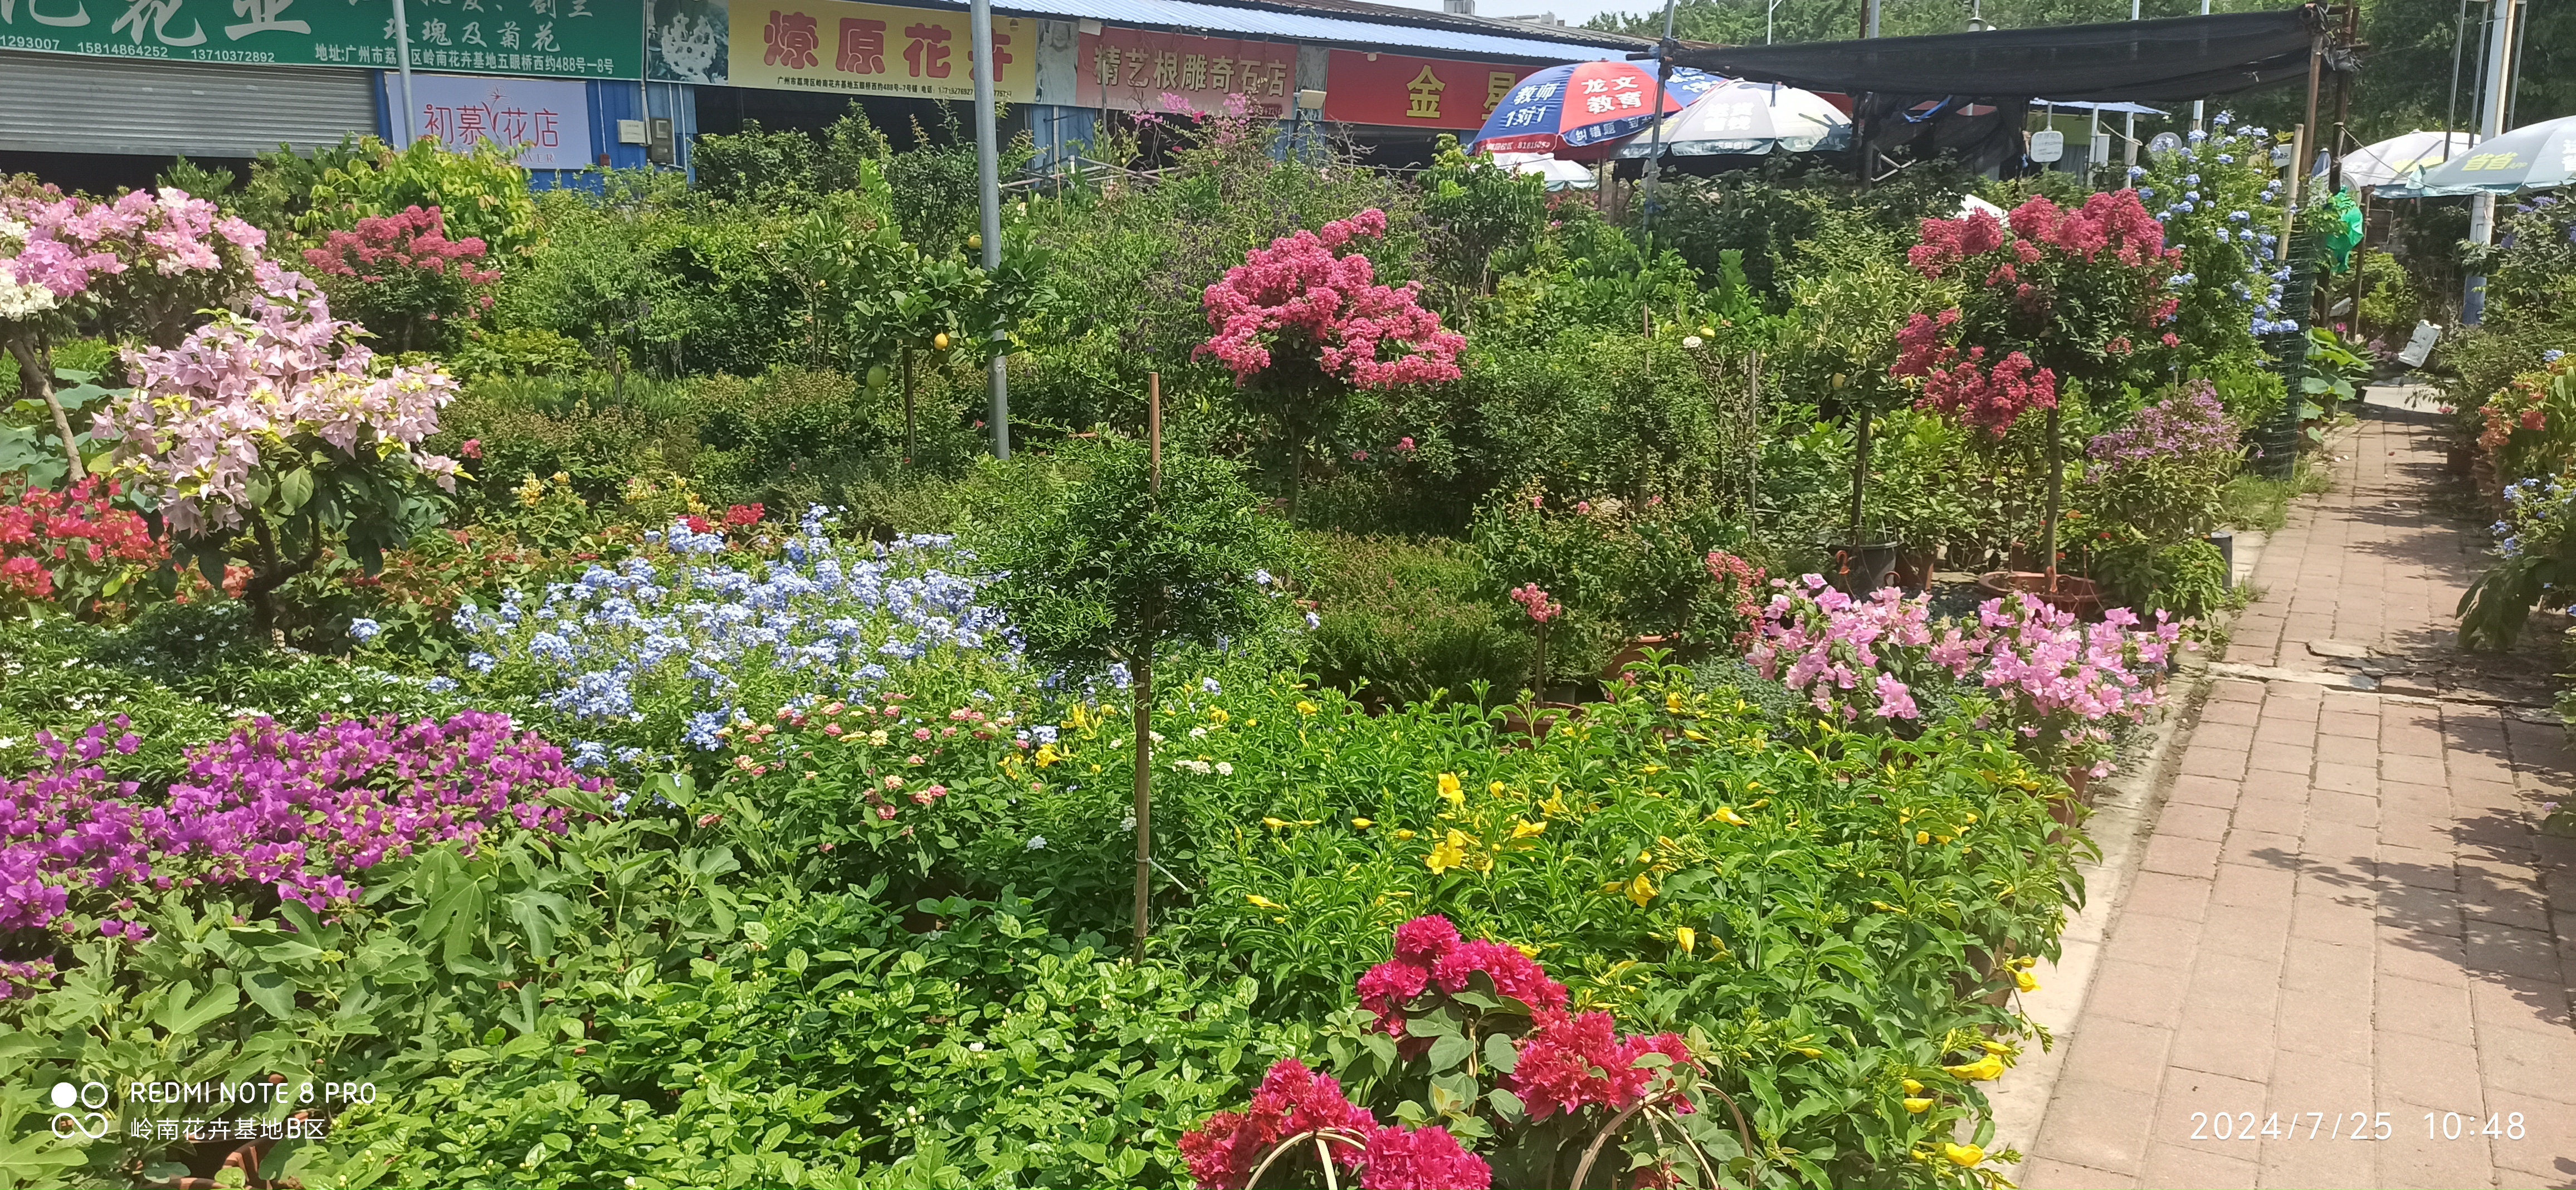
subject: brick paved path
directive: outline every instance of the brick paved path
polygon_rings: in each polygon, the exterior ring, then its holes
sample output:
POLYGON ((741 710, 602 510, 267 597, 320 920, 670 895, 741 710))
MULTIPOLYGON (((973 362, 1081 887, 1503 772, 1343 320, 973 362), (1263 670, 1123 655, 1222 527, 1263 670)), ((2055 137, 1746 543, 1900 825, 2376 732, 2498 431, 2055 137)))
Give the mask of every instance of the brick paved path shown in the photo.
MULTIPOLYGON (((2568 755, 2560 727, 2522 721, 2489 706, 2357 693, 2294 680, 2219 680, 2201 715, 2135 877, 2115 911, 2103 954, 2021 1181, 2026 1187, 2576 1186, 2576 1035, 2568 1013, 2576 960, 2576 848, 2532 832, 2537 803, 2568 788, 2568 755), (2217 1139, 2222 1112, 2240 1137, 2250 1114, 2258 1139, 2217 1139), (2504 1129, 2519 1112, 2522 1138, 2483 1135, 2491 1117, 2504 1129), (2460 1116, 2460 1140, 2442 1138, 2451 1112, 2460 1116), (2358 1111, 2373 1139, 2350 1141, 2358 1111)), ((2306 642, 2334 638, 2397 653, 2446 647, 2451 611, 2482 544, 2421 508, 2442 460, 2432 430, 2378 411, 2342 449, 2334 494, 2302 501, 2257 563, 2263 597, 2241 620, 2227 661, 2321 671, 2306 642)))

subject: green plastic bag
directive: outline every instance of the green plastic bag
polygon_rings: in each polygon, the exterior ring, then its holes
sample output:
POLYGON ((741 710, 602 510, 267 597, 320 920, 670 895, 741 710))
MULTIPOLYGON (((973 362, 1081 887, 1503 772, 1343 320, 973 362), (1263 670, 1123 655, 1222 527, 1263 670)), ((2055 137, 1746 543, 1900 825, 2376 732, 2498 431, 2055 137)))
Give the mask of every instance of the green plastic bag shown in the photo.
POLYGON ((2352 267, 2352 253, 2365 239, 2363 214, 2350 187, 2344 187, 2325 204, 2324 244, 2331 270, 2336 273, 2348 273, 2352 267))

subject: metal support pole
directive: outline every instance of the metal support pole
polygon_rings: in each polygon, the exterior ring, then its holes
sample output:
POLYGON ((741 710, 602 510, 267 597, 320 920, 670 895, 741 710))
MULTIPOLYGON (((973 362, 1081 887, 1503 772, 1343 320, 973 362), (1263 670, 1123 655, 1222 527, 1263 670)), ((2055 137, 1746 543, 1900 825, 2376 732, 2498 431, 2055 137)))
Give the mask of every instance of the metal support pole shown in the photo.
POLYGON ((417 140, 416 111, 413 89, 412 60, 404 0, 393 0, 393 13, 396 30, 397 58, 403 107, 401 126, 403 133, 403 148, 407 149, 417 140))
MULTIPOLYGON (((2193 107, 2192 126, 2195 131, 2205 130, 2205 100, 2194 100, 2193 107)), ((2209 15, 2211 10, 2210 0, 2201 0, 2200 15, 2209 15)))
POLYGON ((2446 164, 2450 158, 2451 133, 2457 130, 2457 101, 2465 39, 2465 23, 2469 0, 2459 0, 2458 11, 2455 21, 2454 55, 2444 129, 2443 160, 2446 164))
MULTIPOLYGON (((2491 140, 2505 132, 2506 109, 2513 86, 2510 55, 2517 6, 2509 0, 2495 0, 2487 48, 2487 88, 2481 99, 2481 140, 2491 140)), ((2472 197, 2468 242, 2480 248, 2488 246, 2493 242, 2496 202, 2495 194, 2482 192, 2472 197)), ((2464 286, 2462 323, 2474 326, 2482 322, 2486 277, 2472 274, 2464 286)))
MULTIPOLYGON (((2136 112, 2125 113, 2123 131, 2124 139, 2122 189, 2133 187, 2134 182, 2127 172, 2137 164, 2138 144, 2136 136, 2136 112)), ((2132 0, 2131 22, 2141 19, 2141 0, 2132 0)))
MULTIPOLYGON (((1001 258, 1001 233, 992 19, 991 0, 972 0, 970 7, 970 38, 972 43, 977 162, 981 203, 982 265, 988 273, 998 269, 1001 258)), ((992 429, 995 458, 1010 458, 1009 405, 1005 353, 995 353, 989 358, 990 398, 989 424, 992 429)))
POLYGON ((1676 0, 1666 0, 1662 37, 1656 48, 1656 86, 1652 109, 1654 116, 1650 134, 1650 152, 1643 169, 1643 184, 1640 205, 1640 232, 1650 235, 1655 189, 1660 169, 1661 126, 1669 79, 1673 68, 1671 58, 1677 44, 1673 38, 1676 0))

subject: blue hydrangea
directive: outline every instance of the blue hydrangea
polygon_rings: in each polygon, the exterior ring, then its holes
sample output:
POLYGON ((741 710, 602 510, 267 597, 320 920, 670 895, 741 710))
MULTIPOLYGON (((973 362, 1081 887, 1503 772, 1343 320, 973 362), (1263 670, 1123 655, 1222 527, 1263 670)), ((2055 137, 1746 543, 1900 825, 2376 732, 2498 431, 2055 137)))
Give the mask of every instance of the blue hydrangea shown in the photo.
POLYGON ((361 645, 369 643, 382 633, 383 627, 378 621, 367 618, 352 618, 348 630, 350 636, 361 645))
POLYGON ((2545 364, 2556 364, 2565 354, 2564 350, 2550 349, 2543 352, 2543 359, 2545 364))

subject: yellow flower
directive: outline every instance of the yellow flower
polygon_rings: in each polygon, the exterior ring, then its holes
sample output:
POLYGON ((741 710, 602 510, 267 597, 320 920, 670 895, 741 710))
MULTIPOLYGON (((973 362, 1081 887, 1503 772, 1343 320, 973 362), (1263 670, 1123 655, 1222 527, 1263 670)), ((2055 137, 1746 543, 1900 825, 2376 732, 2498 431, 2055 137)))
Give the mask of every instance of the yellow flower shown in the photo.
POLYGON ((1492 861, 1477 854, 1475 841, 1461 831, 1452 828, 1443 841, 1436 844, 1426 859, 1426 865, 1434 875, 1438 875, 1451 868, 1473 867, 1479 870, 1489 869, 1492 861))
POLYGON ((1222 724, 1228 722, 1230 717, 1224 708, 1218 707, 1209 709, 1208 717, 1211 721, 1222 724))
POLYGON ((1720 806, 1715 816, 1721 821, 1729 825, 1740 827, 1750 825, 1749 820, 1744 818, 1730 807, 1720 806))
POLYGON ((1505 783, 1499 780, 1490 781, 1488 788, 1489 795, 1499 797, 1505 795, 1507 787, 1505 783))
POLYGON ((1990 1053, 1974 1063, 1944 1067, 1945 1071, 1965 1081, 1987 1081, 1999 1077, 2005 1068, 2000 1058, 1990 1053))
POLYGON ((2034 976, 2027 970, 2014 970, 2013 977, 2016 985, 2020 991, 2025 993, 2036 992, 2041 986, 2034 976))
POLYGON ((1658 893, 1649 876, 1641 874, 1626 885, 1626 894, 1630 900, 1640 908, 1645 907, 1658 893))
POLYGON ((1695 952, 1697 936, 1695 930, 1689 927, 1678 927, 1675 932, 1675 942, 1685 954, 1695 952))
POLYGON ((1924 1089, 1924 1084, 1912 1078, 1901 1079, 1901 1084, 1906 1093, 1911 1096, 1921 1094, 1924 1089))
POLYGON ((1534 823, 1524 820, 1515 822, 1511 835, 1512 840, 1519 840, 1543 834, 1547 825, 1543 822, 1534 823))
POLYGON ((1984 1149, 1975 1145, 1961 1145, 1953 1143, 1945 1143, 1942 1148, 1943 1155, 1954 1164, 1964 1167, 1972 1167, 1982 1162, 1985 1158, 1984 1149))
POLYGON ((1373 820, 1364 817, 1360 818, 1354 818, 1351 823, 1352 827, 1357 830, 1366 830, 1374 825, 1373 820))
POLYGON ((1062 759, 1061 755, 1055 750, 1054 744, 1050 743, 1041 746, 1034 755, 1033 760, 1037 767, 1042 769, 1048 767, 1062 759))
POLYGON ((1264 817, 1262 821, 1263 825, 1275 830, 1288 827, 1291 823, 1276 817, 1264 817))
POLYGON ((1667 694, 1665 702, 1668 712, 1679 713, 1684 709, 1685 704, 1681 695, 1677 692, 1672 692, 1667 694))
POLYGON ((1823 1050, 1812 1047, 1800 1046, 1793 1048, 1796 1053, 1809 1058, 1823 1057, 1823 1050))
POLYGON ((1258 895, 1247 894, 1248 902, 1255 907, 1272 910, 1284 910, 1288 907, 1258 895))
POLYGON ((1464 795, 1460 781, 1456 774, 1444 772, 1440 774, 1437 782, 1438 796, 1448 801, 1455 807, 1463 808, 1464 795))
POLYGON ((1319 708, 1312 701, 1300 700, 1296 705, 1296 710, 1302 715, 1310 716, 1316 714, 1319 708))
POLYGON ((1561 791, 1555 791, 1537 807, 1544 816, 1552 817, 1567 813, 1567 808, 1563 800, 1561 791))
POLYGON ((565 472, 557 471, 551 478, 553 482, 560 485, 569 483, 570 476, 565 472))
POLYGON ((1918 845, 1929 845, 1931 838, 1929 831, 1917 831, 1914 842, 1918 845))
POLYGON ((1902 1101, 1904 1106, 1909 1113, 1916 1114, 1922 1114, 1935 1104, 1935 1100, 1930 1098, 1910 1097, 1902 1101))
POLYGON ((2004 1056, 2011 1053, 2011 1047, 1992 1041, 1985 1041, 1980 1043, 1982 1048, 1990 1055, 2004 1056))
POLYGON ((1416 837, 1416 832, 1409 829, 1399 829, 1394 832, 1394 837, 1400 840, 1410 840, 1416 837))

